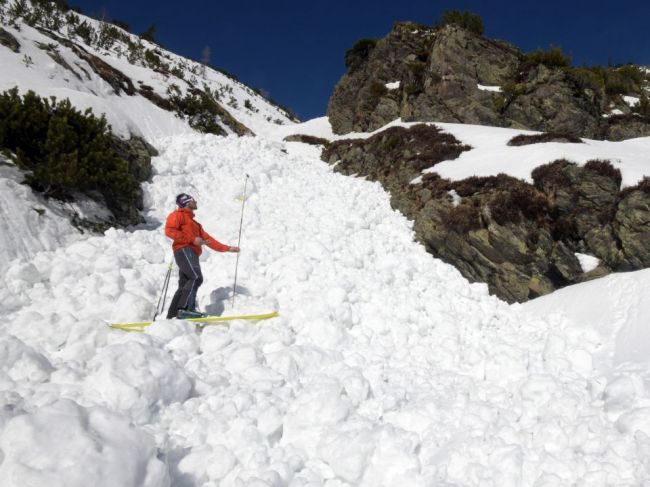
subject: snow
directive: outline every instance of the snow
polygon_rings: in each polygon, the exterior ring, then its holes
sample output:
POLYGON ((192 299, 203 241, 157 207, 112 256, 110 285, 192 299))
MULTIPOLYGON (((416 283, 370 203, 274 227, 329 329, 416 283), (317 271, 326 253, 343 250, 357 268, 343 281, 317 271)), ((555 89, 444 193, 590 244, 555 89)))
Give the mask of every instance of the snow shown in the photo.
POLYGON ((388 90, 394 90, 399 88, 401 83, 400 81, 396 81, 394 82, 386 83, 385 86, 388 90))
POLYGON ((629 96, 623 96, 624 101, 630 106, 636 106, 640 101, 639 97, 629 96))
POLYGON ((454 207, 457 207, 460 203, 462 199, 462 198, 456 191, 452 189, 453 190, 448 191, 448 193, 452 198, 452 203, 454 207))
POLYGON ((610 113, 604 114, 602 116, 603 118, 607 118, 613 115, 622 115, 625 113, 619 109, 614 109, 609 112, 610 113))
POLYGON ((472 146, 471 150, 463 152, 457 159, 442 162, 422 172, 437 172, 440 176, 454 180, 460 180, 472 176, 494 176, 501 172, 532 183, 531 173, 536 167, 561 159, 566 159, 581 166, 591 159, 605 159, 622 172, 622 187, 636 185, 648 172, 648 161, 647 154, 650 149, 650 137, 631 139, 618 142, 583 139, 583 143, 564 143, 554 142, 521 146, 508 146, 507 142, 513 137, 520 134, 532 134, 536 132, 482 126, 440 123, 435 125, 452 134, 463 143, 472 146))
MULTIPOLYGON (((249 120, 258 137, 200 135, 137 97, 97 96, 105 87, 96 78, 71 89, 56 67, 24 69, 1 48, 4 87, 15 80, 44 94, 72 92, 74 103, 103 105, 122 131, 140 130, 159 150, 151 181, 144 184, 146 225, 126 230, 109 229, 102 235, 80 235, 66 221, 64 210, 38 198, 21 183, 22 174, 9 164, 0 165, 0 233, 3 265, 0 292, 0 485, 105 486, 393 486, 646 485, 650 476, 650 327, 649 270, 613 275, 567 288, 522 305, 509 305, 489 295, 484 284, 469 284, 454 268, 431 257, 414 239, 413 224, 391 208, 389 195, 376 183, 339 174, 320 160, 318 147, 281 141, 287 134, 300 133, 336 140, 373 134, 334 135, 326 117, 295 125, 268 123, 267 112, 232 111, 249 120), (190 192, 198 201, 197 219, 222 243, 237 242, 245 175, 249 173, 235 307, 230 304, 236 260, 233 254, 205 251, 201 258, 205 281, 198 294, 200 306, 214 315, 280 311, 280 317, 256 323, 239 321, 197 329, 191 322, 160 319, 140 333, 110 329, 104 321, 140 321, 152 317, 172 254, 161 227, 179 192, 190 192)), ((646 174, 649 137, 621 142, 550 143, 511 148, 505 143, 520 130, 449 124, 437 124, 474 148, 433 168, 446 178, 507 173, 529 180, 532 168, 563 156, 580 163, 592 158, 611 158, 628 186, 646 174)), ((33 40, 38 34, 25 27, 20 33, 33 40)))
POLYGON ((69 400, 61 399, 31 412, 18 415, 8 421, 0 434, 0 447, 5 454, 0 472, 0 485, 51 485, 71 487, 98 486, 110 486, 157 487, 170 485, 167 466, 156 457, 156 447, 149 435, 133 428, 125 418, 105 408, 99 407, 85 408, 69 400))
MULTIPOLYGON (((541 297, 523 305, 524 308, 540 315, 551 310, 556 313, 560 313, 574 322, 578 328, 590 329, 602 335, 600 349, 595 356, 600 367, 611 372, 619 373, 627 367, 634 369, 641 368, 640 373, 637 369, 634 375, 646 376, 648 372, 647 367, 650 360, 650 331, 647 326, 650 313, 650 298, 645 290, 650 278, 650 270, 613 274, 600 279, 579 284, 562 289, 550 295, 541 297)), ((642 389, 641 396, 645 394, 642 389)))
POLYGON ((39 252, 45 250, 53 250, 79 237, 70 223, 69 217, 63 209, 61 204, 50 203, 43 198, 37 195, 27 186, 23 184, 24 176, 14 165, 0 160, 0 272, 4 272, 11 261, 19 257, 28 260, 39 252))
MULTIPOLYGON (((572 316, 508 305, 488 295, 485 284, 469 284, 455 269, 430 257, 413 238, 412 224, 390 208, 389 197, 376 183, 340 175, 318 159, 318 149, 298 143, 283 144, 265 138, 180 135, 155 141, 162 154, 154 160, 155 176, 145 187, 148 222, 160 222, 173 207, 174 194, 186 190, 198 197, 198 218, 216 238, 230 244, 237 236, 244 174, 250 174, 239 266, 237 308, 230 310, 229 298, 235 269, 233 255, 207 252, 201 257, 205 280, 198 297, 204 308, 225 314, 280 309, 280 317, 266 322, 211 326, 199 334, 190 322, 160 320, 140 334, 106 328, 102 320, 142 320, 152 315, 170 254, 169 243, 158 229, 115 230, 11 261, 0 291, 0 299, 6 303, 0 361, 3 408, 0 477, 24 486, 30 479, 77 486, 82 478, 122 485, 403 485, 532 485, 573 484, 588 478, 594 484, 639 485, 650 473, 643 452, 650 448, 650 440, 636 431, 645 431, 649 397, 643 384, 646 368, 619 369, 601 360, 610 327, 627 326, 602 309, 596 315, 602 322, 574 324, 572 316), (70 432, 63 450, 52 440, 60 428, 70 432), (66 458, 83 459, 83 467, 67 467, 66 458), (116 450, 114 438, 124 438, 125 447, 116 450), (34 451, 44 459, 31 460, 34 451)), ((640 289, 628 289, 628 309, 650 310, 640 289)), ((619 353, 641 357, 646 350, 621 348, 619 353)), ((650 277, 647 272, 638 278, 638 287, 650 277)))
POLYGON ((597 268, 600 262, 598 258, 587 254, 575 253, 576 257, 577 257, 582 269, 585 273, 589 272, 597 268))
POLYGON ((482 91, 499 92, 503 91, 502 90, 500 86, 489 86, 485 85, 477 84, 478 89, 482 91))
MULTIPOLYGON (((471 176, 494 176, 500 173, 505 173, 532 183, 531 173, 536 167, 564 158, 581 166, 591 159, 607 159, 622 173, 622 187, 634 186, 648 174, 648 158, 646 154, 650 151, 650 137, 631 139, 617 142, 583 139, 583 143, 564 143, 556 142, 542 143, 520 146, 508 146, 507 141, 520 134, 532 135, 540 132, 467 124, 435 123, 434 125, 453 135, 462 143, 471 146, 470 150, 464 152, 456 159, 442 162, 430 168, 425 169, 422 173, 435 172, 453 181, 464 179, 471 176)), ((280 141, 283 137, 293 134, 302 134, 320 137, 331 141, 344 139, 367 138, 394 126, 411 127, 417 123, 403 122, 398 119, 372 132, 366 133, 352 133, 341 135, 334 134, 327 118, 322 117, 299 124, 279 128, 270 138, 280 141)), ((421 181, 419 176, 412 183, 421 181)))
MULTIPOLYGON (((53 40, 24 23, 19 31, 8 26, 3 27, 21 43, 20 53, 15 53, 8 49, 0 49, 0 63, 3 67, 3 74, 0 78, 0 90, 6 90, 18 86, 21 93, 31 90, 44 97, 54 96, 58 99, 68 98, 80 111, 90 107, 97 116, 104 113, 114 132, 122 137, 127 138, 132 134, 148 138, 175 133, 190 133, 192 130, 187 123, 176 117, 173 113, 165 111, 138 95, 132 96, 114 94, 113 89, 67 47, 59 45, 57 49, 62 58, 72 66, 80 64, 91 79, 79 79, 50 58, 46 52, 36 46, 35 42, 47 44, 53 40), (34 65, 27 65, 21 61, 26 55, 33 60, 34 65), (151 128, 152 122, 156 128, 151 128)), ((122 64, 128 64, 125 59, 122 64)))

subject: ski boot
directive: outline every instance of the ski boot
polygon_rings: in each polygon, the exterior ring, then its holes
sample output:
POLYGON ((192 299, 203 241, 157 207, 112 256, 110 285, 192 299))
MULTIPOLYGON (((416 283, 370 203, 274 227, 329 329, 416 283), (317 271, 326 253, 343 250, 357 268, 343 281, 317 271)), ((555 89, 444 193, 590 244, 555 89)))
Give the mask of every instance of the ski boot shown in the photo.
POLYGON ((191 310, 179 309, 177 316, 178 319, 200 318, 204 318, 208 315, 197 310, 191 310))

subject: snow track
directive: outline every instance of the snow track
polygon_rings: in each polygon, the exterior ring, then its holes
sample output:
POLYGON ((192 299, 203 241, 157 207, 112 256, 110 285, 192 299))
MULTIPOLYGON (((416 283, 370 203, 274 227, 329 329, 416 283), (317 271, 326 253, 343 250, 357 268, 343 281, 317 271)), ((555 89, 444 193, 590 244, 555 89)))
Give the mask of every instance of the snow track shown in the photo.
POLYGON ((198 295, 201 306, 212 313, 280 310, 281 317, 266 322, 207 327, 200 335, 191 323, 161 320, 141 334, 107 329, 102 320, 134 321, 151 317, 171 252, 161 228, 110 232, 11 265, 0 288, 0 298, 8 311, 0 340, 0 420, 0 485, 33 485, 317 486, 390 486, 649 485, 650 406, 640 373, 623 371, 612 381, 594 370, 591 357, 599 347, 601 336, 591 328, 572 328, 563 318, 536 319, 488 295, 486 285, 470 285, 454 268, 432 258, 413 239, 412 224, 390 208, 389 197, 378 184, 336 174, 318 159, 318 150, 297 143, 281 144, 263 139, 185 135, 159 140, 153 181, 145 187, 148 221, 161 223, 181 190, 198 197, 197 218, 209 233, 224 243, 236 244, 245 174, 249 174, 236 309, 229 310, 235 256, 206 251, 201 259, 205 281, 198 295), (58 445, 40 440, 56 433, 62 420, 75 432, 59 456, 52 455, 58 445), (116 450, 112 430, 130 446, 116 450), (76 461, 73 475, 65 460, 71 455, 76 461), (92 454, 93 448, 106 449, 110 457, 92 454))

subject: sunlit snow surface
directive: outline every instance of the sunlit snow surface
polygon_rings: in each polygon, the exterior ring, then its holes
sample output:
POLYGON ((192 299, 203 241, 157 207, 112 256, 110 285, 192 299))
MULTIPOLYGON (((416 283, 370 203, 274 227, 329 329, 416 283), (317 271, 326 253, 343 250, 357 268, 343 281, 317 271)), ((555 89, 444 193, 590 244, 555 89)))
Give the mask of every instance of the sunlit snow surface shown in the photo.
MULTIPOLYGON (((152 181, 144 185, 147 225, 130 231, 110 230, 103 236, 82 235, 71 226, 60 207, 37 196, 21 183, 23 175, 2 160, 0 168, 0 485, 64 487, 317 486, 633 486, 650 485, 649 300, 650 271, 617 275, 571 287, 523 305, 510 306, 488 295, 485 285, 470 285, 455 269, 432 258, 414 241, 411 223, 390 208, 389 197, 378 184, 337 174, 319 159, 319 149, 281 140, 293 132, 334 139, 372 135, 335 136, 325 117, 290 127, 282 112, 223 74, 210 70, 201 78, 214 90, 225 90, 225 108, 262 138, 196 136, 186 123, 139 96, 117 96, 91 69, 82 81, 50 59, 35 43, 52 41, 24 24, 20 29, 4 26, 22 45, 18 54, 0 46, 0 88, 34 89, 39 95, 71 99, 75 106, 105 113, 117 134, 144 136, 159 149, 152 181), (190 322, 160 320, 141 334, 107 328, 105 321, 137 321, 152 317, 172 251, 160 225, 182 190, 199 199, 198 220, 222 243, 237 243, 245 175, 248 180, 235 307, 231 307, 236 255, 208 251, 201 257, 205 279, 199 294, 200 305, 213 315, 280 310, 280 318, 257 323, 241 322, 206 327, 201 333, 190 322)), ((430 169, 452 179, 503 172, 528 180, 534 167, 563 157, 581 164, 592 158, 609 159, 623 172, 623 186, 636 184, 647 173, 650 137, 615 143, 505 145, 512 136, 531 132, 466 125, 438 124, 473 149, 430 169)), ((87 49, 162 96, 173 81, 185 92, 189 84, 128 63, 124 57, 87 49)), ((71 66, 85 67, 67 47, 58 46, 59 53, 71 66)), ((169 52, 164 55, 171 63, 187 62, 169 52)))
MULTIPOLYGON (((613 327, 627 323, 615 298, 596 326, 568 319, 557 308, 527 311, 526 305, 512 307, 487 294, 486 285, 468 283, 454 268, 430 257, 414 239, 411 223, 390 208, 389 197, 377 183, 335 174, 312 146, 253 138, 182 135, 153 141, 162 154, 154 160, 155 176, 145 187, 148 222, 161 223, 181 190, 197 196, 197 217, 211 234, 224 243, 236 244, 245 174, 249 174, 235 308, 230 307, 236 256, 208 251, 201 257, 205 280, 199 294, 200 306, 214 314, 280 310, 280 317, 269 321, 212 326, 198 333, 193 323, 160 320, 142 334, 109 329, 102 320, 142 320, 152 316, 172 250, 159 225, 130 232, 113 230, 11 262, 0 285, 3 312, 0 340, 0 485, 131 486, 269 485, 468 486, 646 485, 650 474, 650 399, 647 392, 647 363, 638 360, 622 369, 614 362, 613 327)), ((597 294, 592 292, 564 305, 584 305, 597 294)), ((642 312, 649 304, 630 301, 624 305, 642 312)))
MULTIPOLYGON (((458 158, 442 162, 424 170, 423 173, 434 172, 452 180, 459 180, 473 176, 494 176, 502 172, 532 183, 531 173, 538 166, 563 158, 580 165, 592 159, 600 159, 609 160, 622 174, 622 187, 636 185, 642 178, 650 173, 650 137, 630 139, 618 142, 583 139, 583 143, 561 143, 557 142, 539 143, 521 146, 509 146, 507 141, 520 134, 536 134, 540 132, 467 124, 435 123, 434 125, 446 132, 450 133, 462 143, 468 145, 470 149, 462 152, 458 158)), ((298 133, 320 137, 330 140, 361 138, 367 138, 393 126, 409 127, 417 124, 413 122, 403 122, 398 119, 371 133, 353 133, 342 135, 334 134, 327 117, 309 120, 303 124, 280 127, 276 130, 276 134, 286 135, 298 133)))

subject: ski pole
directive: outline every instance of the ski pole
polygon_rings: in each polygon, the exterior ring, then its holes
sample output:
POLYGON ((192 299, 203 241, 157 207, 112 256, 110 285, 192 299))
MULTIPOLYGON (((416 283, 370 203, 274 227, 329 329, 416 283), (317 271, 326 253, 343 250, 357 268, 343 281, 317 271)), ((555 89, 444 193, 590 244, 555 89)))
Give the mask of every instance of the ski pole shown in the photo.
MULTIPOLYGON (((242 206, 240 222, 238 240, 237 247, 240 247, 242 230, 244 212, 244 208, 246 199, 246 194, 247 182, 249 178, 249 174, 246 174, 242 202, 242 206)), ((237 254, 233 290, 232 306, 234 309, 236 290, 236 286, 238 266, 239 256, 239 251, 237 254)))
POLYGON ((155 321, 156 317, 164 310, 168 288, 170 280, 170 277, 173 265, 173 259, 169 265, 167 271, 165 279, 163 284, 163 288, 157 304, 156 311, 152 320, 155 321), (161 305, 161 300, 162 302, 162 308, 161 305))

